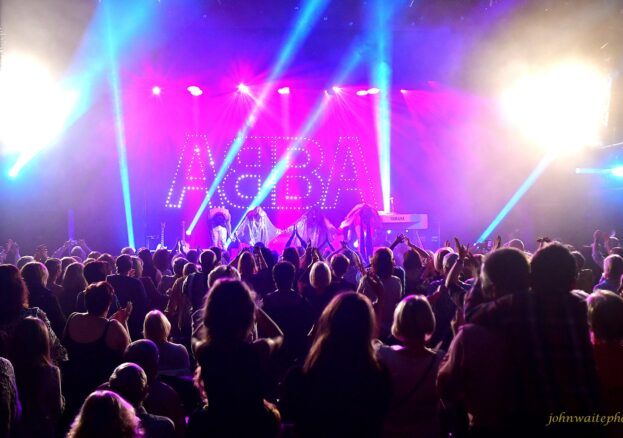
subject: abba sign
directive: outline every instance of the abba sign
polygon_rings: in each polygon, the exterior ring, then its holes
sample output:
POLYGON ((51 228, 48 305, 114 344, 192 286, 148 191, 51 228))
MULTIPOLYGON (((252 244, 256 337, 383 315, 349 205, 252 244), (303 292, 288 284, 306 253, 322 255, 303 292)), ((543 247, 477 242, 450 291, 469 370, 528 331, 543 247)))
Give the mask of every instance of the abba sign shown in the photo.
MULTIPOLYGON (((315 139, 299 137, 251 136, 243 138, 236 157, 230 157, 230 163, 209 204, 236 209, 246 209, 258 193, 263 183, 276 166, 283 166, 283 176, 271 187, 268 195, 262 204, 264 209, 283 210, 304 210, 316 205, 324 209, 334 209, 348 199, 349 206, 356 202, 366 202, 377 207, 376 196, 366 161, 358 137, 339 137, 333 156, 327 157, 321 145, 315 139), (279 161, 288 156, 287 162, 279 161)), ((226 157, 217 158, 205 135, 187 135, 166 199, 165 207, 181 208, 188 193, 197 190, 206 195, 226 157)))

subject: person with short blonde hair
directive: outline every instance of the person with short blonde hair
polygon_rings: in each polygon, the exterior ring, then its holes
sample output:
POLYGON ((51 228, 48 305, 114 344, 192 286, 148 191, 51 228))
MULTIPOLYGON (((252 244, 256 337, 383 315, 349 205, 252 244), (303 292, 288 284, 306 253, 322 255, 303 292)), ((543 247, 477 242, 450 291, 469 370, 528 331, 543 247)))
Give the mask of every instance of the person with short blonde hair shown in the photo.
POLYGON ((392 335, 397 339, 403 342, 408 342, 408 340, 417 340, 431 334, 434 331, 436 323, 432 309, 427 299, 422 295, 411 295, 400 301, 396 307, 392 327, 392 335))
POLYGON ((331 273, 331 269, 327 263, 322 261, 318 261, 313 264, 310 273, 310 284, 317 290, 324 290, 330 285, 332 277, 331 273))
POLYGON ((153 310, 148 312, 145 318, 143 327, 144 337, 154 342, 158 348, 159 352, 159 363, 158 368, 159 374, 178 376, 191 376, 189 356, 187 349, 183 345, 170 342, 168 340, 171 329, 171 324, 166 316, 160 310, 153 310))
POLYGON ((409 295, 401 300, 396 306, 391 329, 392 334, 402 345, 389 346, 381 345, 377 353, 380 360, 388 370, 392 384, 392 401, 384 425, 384 436, 439 436, 439 399, 436 388, 436 377, 444 352, 426 348, 426 338, 435 330, 435 318, 431 307, 426 297, 422 295, 409 295))

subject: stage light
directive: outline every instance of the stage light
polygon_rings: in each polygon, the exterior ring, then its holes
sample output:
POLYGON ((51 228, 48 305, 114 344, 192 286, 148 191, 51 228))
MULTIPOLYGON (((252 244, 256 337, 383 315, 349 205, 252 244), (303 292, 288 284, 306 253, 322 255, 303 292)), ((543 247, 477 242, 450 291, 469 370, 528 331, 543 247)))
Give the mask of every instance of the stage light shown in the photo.
POLYGON ((372 95, 377 94, 380 92, 380 89, 375 87, 373 87, 369 89, 368 88, 367 93, 372 95))
POLYGON ((197 86, 192 85, 194 86, 188 86, 187 90, 191 95, 197 97, 202 95, 203 93, 202 89, 197 86))
POLYGON ((616 176, 617 177, 623 177, 623 166, 617 166, 619 167, 612 168, 611 171, 612 175, 616 176))
POLYGON ((237 88, 240 93, 245 94, 250 94, 250 88, 246 85, 244 83, 240 83, 237 88))
POLYGON ((400 93, 405 94, 407 93, 407 90, 403 89, 400 89, 400 93))
POLYGON ((154 86, 152 89, 152 94, 155 96, 159 96, 161 93, 161 88, 158 86, 154 86))
POLYGON ((284 95, 289 95, 290 93, 290 88, 288 87, 282 87, 277 90, 279 94, 284 95))
POLYGON ((335 94, 339 94, 342 90, 341 88, 337 86, 334 86, 331 88, 332 90, 335 94))
POLYGON ((364 96, 370 93, 369 92, 368 90, 358 90, 356 93, 357 96, 364 96))
POLYGON ((557 151, 572 150, 599 144, 601 131, 606 125, 610 91, 610 78, 591 66, 577 62, 565 62, 545 70, 532 73, 520 78, 501 94, 501 107, 511 123, 532 142, 548 149, 557 151))
POLYGON ((7 54, 3 60, 0 72, 0 141, 2 154, 19 154, 9 171, 9 176, 16 177, 24 166, 44 148, 52 144, 65 128, 68 118, 78 99, 78 92, 65 90, 57 84, 45 67, 31 57, 15 54, 7 54))

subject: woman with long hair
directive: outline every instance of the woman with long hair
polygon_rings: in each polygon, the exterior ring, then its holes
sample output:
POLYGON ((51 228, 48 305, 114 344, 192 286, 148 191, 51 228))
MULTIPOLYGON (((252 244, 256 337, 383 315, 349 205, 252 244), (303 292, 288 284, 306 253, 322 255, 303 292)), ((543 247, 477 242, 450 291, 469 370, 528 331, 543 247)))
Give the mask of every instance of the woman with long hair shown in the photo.
POLYGON ((138 252, 137 256, 142 260, 143 264, 143 276, 146 276, 152 279, 154 286, 158 285, 163 274, 156 268, 154 264, 153 257, 149 249, 143 248, 138 252))
POLYGON ((388 248, 379 248, 374 253, 371 263, 372 270, 362 278, 359 285, 358 292, 362 293, 375 303, 380 299, 375 289, 375 282, 377 277, 382 285, 383 304, 379 311, 379 337, 383 340, 387 339, 390 335, 393 318, 393 313, 396 306, 403 296, 403 288, 399 278, 393 275, 395 265, 394 256, 392 250, 388 248))
POLYGON ((47 327, 44 322, 36 318, 28 317, 21 320, 15 328, 11 351, 11 360, 14 366, 18 391, 22 407, 22 416, 19 428, 19 436, 26 437, 55 436, 56 430, 64 405, 64 400, 61 394, 61 378, 59 368, 53 365, 50 355, 50 341, 47 327))
POLYGON ((246 282, 247 284, 252 286, 253 277, 256 272, 256 267, 255 260, 252 254, 248 251, 245 251, 240 254, 238 261, 237 268, 240 274, 242 280, 246 282))
POLYGON ((372 343, 375 326, 375 317, 370 301, 363 295, 351 292, 339 294, 334 298, 321 315, 313 344, 302 367, 293 369, 286 378, 282 409, 286 419, 293 423, 297 433, 302 437, 337 436, 377 437, 381 435, 384 418, 388 409, 390 390, 388 375, 376 358, 372 343))
POLYGON ((203 319, 205 330, 204 342, 197 347, 196 356, 200 369, 198 373, 199 380, 209 400, 209 407, 192 417, 189 426, 189 435, 275 437, 279 432, 279 418, 275 410, 267 406, 265 399, 267 392, 267 366, 271 353, 279 347, 283 336, 276 324, 256 306, 248 286, 241 281, 220 279, 209 291, 204 308, 203 319), (260 338, 253 342, 249 340, 251 331, 256 321, 260 338))
POLYGON ((59 299, 60 304, 64 314, 67 317, 76 310, 76 304, 78 295, 87 288, 87 282, 84 276, 84 266, 80 263, 76 262, 69 265, 65 270, 62 283, 63 291, 59 299))
POLYGON ((49 333, 51 346, 51 356, 55 365, 66 359, 67 353, 55 334, 45 313, 38 308, 29 308, 28 291, 26 285, 22 278, 18 269, 12 265, 0 265, 0 307, 0 356, 7 357, 10 353, 10 345, 14 330, 17 325, 22 319, 30 316, 39 318, 47 325, 49 333))
POLYGON ((170 253, 168 249, 164 248, 159 248, 154 252, 153 257, 153 263, 154 267, 160 271, 163 276, 168 275, 172 275, 173 271, 172 270, 170 253))
POLYGON ((140 420, 136 415, 133 407, 114 392, 108 391, 95 391, 86 399, 67 436, 69 438, 107 438, 111 437, 122 438, 139 438, 143 437, 143 432, 140 426, 140 420))
POLYGON ((140 257, 132 256, 132 269, 129 274, 134 278, 138 279, 143 285, 148 301, 148 308, 154 308, 160 310, 164 310, 168 302, 168 298, 166 295, 159 293, 151 277, 147 276, 144 271, 144 263, 140 257))
POLYGON ((47 270, 43 264, 39 262, 30 262, 23 266, 20 271, 28 290, 29 295, 28 299, 31 306, 39 308, 45 312, 51 323, 53 330, 57 333, 62 333, 64 329, 66 320, 61 308, 57 297, 46 287, 48 275, 47 270))

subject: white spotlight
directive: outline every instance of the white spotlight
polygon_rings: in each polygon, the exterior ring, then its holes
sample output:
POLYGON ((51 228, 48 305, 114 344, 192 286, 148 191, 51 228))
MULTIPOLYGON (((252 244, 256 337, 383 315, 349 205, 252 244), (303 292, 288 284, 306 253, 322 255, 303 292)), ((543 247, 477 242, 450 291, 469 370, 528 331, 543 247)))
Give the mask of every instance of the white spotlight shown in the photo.
POLYGON ((545 70, 526 75, 518 80, 501 95, 501 106, 510 122, 531 141, 550 150, 566 150, 599 145, 601 132, 606 125, 610 93, 610 78, 595 68, 578 62, 567 62, 545 70))
POLYGON ((202 89, 197 86, 191 85, 193 86, 189 86, 187 89, 191 95, 196 96, 201 96, 203 93, 202 89))
MULTIPOLYGON (((71 91, 61 88, 46 68, 36 60, 30 57, 16 54, 7 54, 2 61, 2 68, 0 72, 0 142, 3 146, 0 153, 20 153, 25 156, 34 156, 43 148, 52 143, 62 133, 66 122, 79 96, 76 91, 71 91)), ((16 176, 20 169, 12 171, 12 176, 16 176)))
POLYGON ((278 93, 282 95, 289 95, 290 93, 290 88, 288 87, 282 87, 277 90, 278 93))
POLYGON ((161 88, 158 86, 154 86, 152 89, 152 94, 156 96, 159 96, 161 93, 161 88))
POLYGON ((377 94, 380 92, 379 88, 373 87, 369 89, 368 88, 367 93, 372 95, 377 94))
POLYGON ((244 83, 240 83, 237 88, 240 93, 245 94, 250 94, 250 88, 246 85, 244 83))

